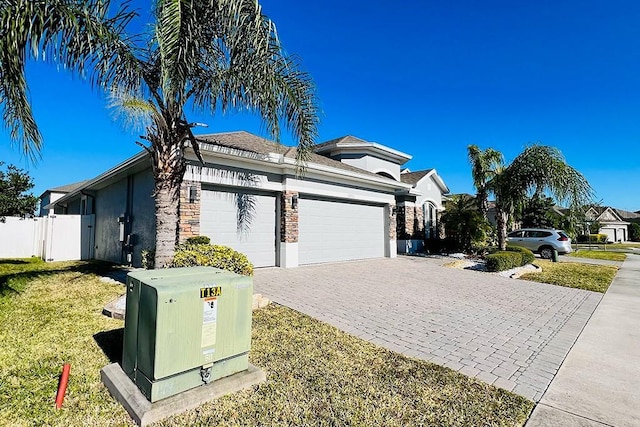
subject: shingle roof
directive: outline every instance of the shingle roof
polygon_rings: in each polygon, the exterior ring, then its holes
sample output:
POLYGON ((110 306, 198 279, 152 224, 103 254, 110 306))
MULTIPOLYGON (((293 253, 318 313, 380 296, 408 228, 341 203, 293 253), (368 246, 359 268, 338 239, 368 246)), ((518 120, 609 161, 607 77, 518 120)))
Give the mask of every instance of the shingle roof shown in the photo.
POLYGON ((427 170, 412 172, 404 173, 400 174, 401 182, 410 184, 415 185, 425 176, 433 170, 434 169, 427 169, 427 170))
POLYGON ((57 187, 49 189, 46 191, 64 193, 70 192, 80 187, 86 183, 88 182, 88 180, 84 180, 82 181, 57 187))
POLYGON ((69 193, 74 191, 86 184, 90 180, 85 180, 78 182, 64 185, 52 188, 46 190, 41 194, 39 198, 42 199, 47 192, 52 193, 52 192, 57 193, 69 193))
POLYGON ((620 209, 612 208, 622 219, 640 219, 640 214, 633 212, 620 209))
POLYGON ((332 144, 342 143, 340 144, 358 144, 369 143, 369 142, 351 135, 347 135, 341 137, 330 140, 323 143, 317 144, 315 145, 314 149, 318 149, 332 144))
MULTIPOLYGON (((195 135, 198 140, 206 143, 264 155, 271 153, 276 153, 284 155, 285 157, 295 159, 297 151, 295 147, 286 146, 245 131, 238 131, 234 132, 229 132, 205 135, 195 135)), ((309 163, 313 163, 326 166, 380 178, 382 176, 370 172, 314 153, 310 153, 309 163)))

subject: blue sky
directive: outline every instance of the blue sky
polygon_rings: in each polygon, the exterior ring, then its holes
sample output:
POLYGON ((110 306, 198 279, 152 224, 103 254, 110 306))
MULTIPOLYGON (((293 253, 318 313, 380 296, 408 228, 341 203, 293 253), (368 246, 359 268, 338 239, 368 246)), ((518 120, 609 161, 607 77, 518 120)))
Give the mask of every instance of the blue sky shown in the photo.
MULTIPOLYGON (((263 11, 275 21, 287 52, 297 54, 317 85, 322 111, 319 142, 348 134, 380 143, 414 156, 406 166, 413 170, 435 167, 453 192, 473 192, 465 148, 470 144, 499 149, 509 162, 529 143, 538 142, 560 148, 569 163, 584 174, 596 192, 596 199, 607 205, 634 211, 640 209, 640 193, 636 190, 640 172, 640 2, 632 0, 538 1, 534 2, 450 0, 406 0, 399 2, 353 0, 312 2, 288 0, 262 0, 263 11)), ((35 166, 28 164, 15 147, 10 147, 6 131, 0 133, 0 159, 28 170, 35 180, 34 194, 38 195, 47 188, 91 178, 138 152, 137 135, 113 119, 102 96, 93 92, 87 84, 51 66, 39 63, 29 65, 28 76, 34 113, 46 141, 41 160, 35 166)), ((208 133, 242 129, 263 134, 260 121, 246 113, 225 116, 191 117, 209 124, 208 133)), ((143 14, 148 16, 148 2, 136 0, 143 14)), ((284 143, 293 143, 287 135, 283 135, 284 143)))

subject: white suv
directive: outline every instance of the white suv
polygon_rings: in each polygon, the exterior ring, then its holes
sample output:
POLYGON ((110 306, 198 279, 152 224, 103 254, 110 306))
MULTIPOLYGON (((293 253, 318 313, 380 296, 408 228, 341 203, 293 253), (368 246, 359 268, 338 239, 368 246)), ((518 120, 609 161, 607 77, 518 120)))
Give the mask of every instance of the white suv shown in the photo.
POLYGON ((572 252, 571 239, 561 230, 528 228, 526 229, 521 229, 510 232, 507 236, 507 242, 510 244, 527 248, 534 252, 539 253, 542 258, 548 259, 552 258, 554 248, 559 253, 563 254, 572 252))

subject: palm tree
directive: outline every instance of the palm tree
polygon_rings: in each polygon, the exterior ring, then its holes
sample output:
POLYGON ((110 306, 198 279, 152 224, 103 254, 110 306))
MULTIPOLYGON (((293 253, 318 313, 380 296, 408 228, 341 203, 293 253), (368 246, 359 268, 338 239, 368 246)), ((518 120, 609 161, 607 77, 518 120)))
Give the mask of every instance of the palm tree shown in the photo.
POLYGON ((476 189, 476 200, 478 209, 484 219, 487 220, 488 204, 488 196, 489 194, 488 183, 502 167, 503 163, 503 155, 499 151, 489 148, 483 151, 477 145, 468 145, 468 158, 472 168, 472 174, 473 184, 476 189))
POLYGON ((185 108, 213 115, 217 112, 242 109, 253 111, 262 118, 272 138, 279 140, 282 122, 298 141, 297 159, 302 168, 317 135, 318 111, 314 87, 308 74, 301 71, 297 60, 284 52, 273 24, 262 12, 256 0, 155 0, 153 9, 155 21, 146 33, 132 36, 124 31, 135 14, 123 3, 109 14, 114 7, 109 0, 6 0, 0 8, 0 100, 13 141, 19 143, 26 154, 39 153, 42 140, 29 106, 24 69, 26 59, 39 59, 44 56, 83 76, 88 73, 94 86, 112 94, 112 104, 126 110, 132 116, 146 119, 144 140, 149 144, 143 146, 149 152, 155 181, 156 227, 156 267, 164 267, 171 261, 177 239, 180 188, 186 167, 184 152, 190 146, 201 161, 198 142, 191 131, 198 123, 189 123, 185 108))
POLYGON ((586 205, 592 199, 593 191, 586 179, 582 174, 567 164, 560 151, 554 147, 539 145, 535 144, 528 147, 512 161, 512 163, 497 173, 487 184, 489 191, 495 195, 498 242, 500 249, 504 250, 506 246, 507 225, 513 217, 515 211, 526 202, 528 194, 532 193, 541 194, 548 191, 558 203, 566 203, 572 208, 586 205))
POLYGON ((441 220, 445 227, 447 237, 454 240, 459 250, 468 251, 473 250, 473 247, 485 243, 489 226, 487 220, 483 218, 478 211, 475 198, 467 194, 457 194, 449 197, 445 204, 445 210, 442 216, 441 220))

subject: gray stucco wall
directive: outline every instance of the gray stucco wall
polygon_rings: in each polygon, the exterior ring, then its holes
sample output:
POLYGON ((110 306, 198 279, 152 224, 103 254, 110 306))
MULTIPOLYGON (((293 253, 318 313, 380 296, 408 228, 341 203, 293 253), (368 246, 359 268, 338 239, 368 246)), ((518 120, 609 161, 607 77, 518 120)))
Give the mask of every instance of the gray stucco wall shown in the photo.
POLYGON ((136 267, 141 267, 141 251, 145 249, 155 249, 155 202, 152 196, 154 188, 154 181, 151 169, 135 174, 133 184, 133 202, 131 211, 132 219, 132 233, 136 235, 136 239, 132 256, 132 265, 136 267))
POLYGON ((119 239, 120 235, 120 225, 117 218, 125 215, 129 217, 131 222, 127 227, 130 233, 135 235, 132 256, 132 266, 141 267, 141 250, 146 249, 153 249, 155 245, 155 204, 152 196, 154 183, 150 168, 132 176, 132 188, 131 205, 127 213, 127 204, 128 178, 124 178, 98 191, 95 197, 96 227, 96 240, 95 258, 118 263, 126 263, 126 259, 123 257, 122 244, 119 239))
POLYGON ((66 214, 71 215, 77 215, 81 214, 80 209, 80 198, 76 198, 68 203, 67 208, 66 214))
POLYGON ((98 259, 118 263, 122 263, 122 246, 119 240, 119 227, 118 218, 125 213, 127 192, 127 179, 125 178, 96 192, 95 199, 95 213, 96 217, 95 232, 95 258, 98 259))

